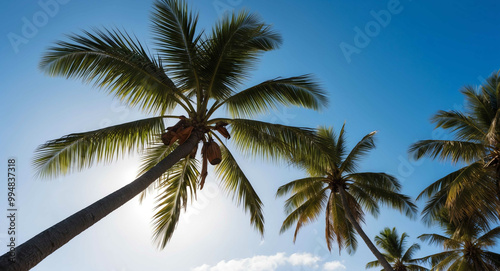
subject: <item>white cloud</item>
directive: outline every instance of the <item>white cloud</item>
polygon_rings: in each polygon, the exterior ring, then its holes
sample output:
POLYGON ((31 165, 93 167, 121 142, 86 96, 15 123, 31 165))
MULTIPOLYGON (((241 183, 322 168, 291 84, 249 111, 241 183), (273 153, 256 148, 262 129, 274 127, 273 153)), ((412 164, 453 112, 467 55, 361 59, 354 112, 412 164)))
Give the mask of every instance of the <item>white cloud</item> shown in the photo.
POLYGON ((298 266, 306 266, 315 269, 319 267, 320 258, 308 253, 295 253, 287 257, 285 253, 276 253, 278 254, 267 256, 263 255, 259 255, 249 258, 239 259, 235 259, 227 261, 221 261, 213 266, 205 264, 192 269, 192 271, 275 271, 278 267, 287 265, 298 266))
POLYGON ((342 270, 346 270, 346 268, 341 262, 337 261, 332 261, 330 262, 326 262, 323 266, 323 270, 326 271, 333 271, 342 270))
POLYGON ((314 256, 308 253, 293 253, 288 259, 288 261, 294 266, 303 266, 318 267, 317 263, 320 261, 320 257, 314 256))

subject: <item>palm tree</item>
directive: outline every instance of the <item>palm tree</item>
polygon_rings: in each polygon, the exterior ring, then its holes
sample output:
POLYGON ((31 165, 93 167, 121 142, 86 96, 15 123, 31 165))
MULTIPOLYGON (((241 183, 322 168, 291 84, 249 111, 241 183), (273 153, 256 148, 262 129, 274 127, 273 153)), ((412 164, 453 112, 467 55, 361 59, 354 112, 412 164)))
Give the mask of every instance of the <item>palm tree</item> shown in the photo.
POLYGON ((265 157, 286 158, 296 149, 305 148, 315 133, 310 129, 292 127, 248 119, 282 105, 318 109, 326 105, 326 95, 309 75, 271 79, 251 87, 238 91, 262 52, 275 49, 281 44, 281 37, 255 15, 245 12, 224 16, 209 33, 197 30, 198 15, 191 12, 184 1, 159 0, 154 3, 152 26, 157 53, 151 55, 140 42, 124 31, 113 29, 95 30, 69 36, 69 41, 60 41, 45 54, 40 66, 48 75, 79 78, 106 90, 126 104, 154 116, 148 118, 88 132, 70 134, 42 145, 37 149, 34 164, 41 177, 53 177, 88 168, 98 162, 109 162, 134 151, 145 151, 145 157, 141 176, 131 183, 37 235, 17 248, 16 262, 10 262, 8 253, 0 257, 0 270, 25 270, 32 267, 77 235, 149 187, 160 190, 154 221, 154 238, 162 249, 172 236, 181 211, 203 186, 207 173, 207 162, 214 164, 222 185, 250 214, 250 223, 262 234, 264 230, 262 203, 249 181, 221 137, 231 138, 238 149, 265 157), (164 124, 165 119, 177 119, 178 123, 165 129, 164 124), (172 115, 173 109, 179 107, 187 116, 172 115), (214 118, 223 109, 230 114, 225 118, 214 118), (196 158, 196 148, 201 144, 201 158, 196 158), (225 129, 228 124, 231 132, 225 129))
POLYGON ((310 177, 295 180, 279 188, 276 196, 283 196, 289 193, 294 193, 285 201, 285 211, 288 216, 284 221, 281 228, 281 234, 296 223, 294 242, 301 227, 316 220, 324 208, 326 221, 325 233, 327 246, 330 251, 332 242, 336 241, 341 251, 345 246, 349 253, 353 253, 357 246, 355 231, 359 234, 372 252, 386 270, 393 270, 382 255, 373 244, 362 229, 359 223, 364 221, 364 209, 376 217, 379 213, 379 202, 397 209, 409 216, 413 216, 417 210, 416 206, 412 203, 409 197, 399 193, 401 186, 396 178, 386 173, 364 172, 357 172, 360 159, 375 147, 373 138, 376 132, 368 133, 348 154, 345 139, 344 125, 337 137, 332 128, 320 127, 317 132, 319 140, 317 145, 322 147, 303 150, 305 155, 293 157, 296 163, 306 169, 310 177))
POLYGON ((500 254, 487 250, 497 244, 497 240, 500 236, 500 226, 493 229, 486 228, 477 223, 473 219, 462 221, 460 227, 453 222, 450 222, 450 218, 447 211, 441 211, 437 220, 444 231, 446 235, 434 234, 424 234, 418 237, 421 241, 427 241, 431 244, 442 246, 445 251, 424 257, 416 260, 420 262, 430 262, 433 266, 432 270, 442 271, 446 270, 461 271, 471 270, 492 271, 500 270, 500 254))
MULTIPOLYGON (((420 250, 420 245, 416 243, 413 244, 406 250, 406 240, 409 236, 405 233, 399 236, 395 227, 391 229, 387 227, 375 237, 375 241, 376 245, 383 249, 385 253, 383 255, 392 266, 395 271, 426 271, 430 270, 414 263, 416 262, 413 258, 414 253, 420 250)), ((380 266, 379 261, 374 261, 367 263, 366 268, 372 268, 380 266)))
POLYGON ((486 80, 485 84, 477 88, 466 86, 461 91, 466 99, 466 105, 463 111, 454 110, 446 111, 440 111, 431 118, 432 122, 439 128, 445 129, 451 133, 454 139, 450 140, 425 140, 419 141, 410 147, 410 152, 417 159, 427 156, 444 160, 449 160, 453 163, 462 163, 466 165, 436 181, 424 190, 417 199, 428 197, 429 199, 423 212, 424 218, 428 223, 437 218, 442 208, 447 208, 453 221, 458 222, 470 217, 478 217, 477 222, 485 226, 497 220, 500 213, 500 95, 500 79, 499 74, 495 73, 486 80))

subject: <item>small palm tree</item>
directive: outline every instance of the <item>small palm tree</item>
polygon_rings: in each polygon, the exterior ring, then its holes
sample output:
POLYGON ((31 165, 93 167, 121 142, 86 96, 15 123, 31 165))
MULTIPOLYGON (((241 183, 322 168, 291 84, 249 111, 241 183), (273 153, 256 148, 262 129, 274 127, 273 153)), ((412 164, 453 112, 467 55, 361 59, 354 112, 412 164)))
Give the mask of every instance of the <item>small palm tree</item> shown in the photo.
POLYGON ((48 142, 37 149, 34 163, 41 177, 54 177, 87 168, 99 162, 109 162, 135 150, 145 153, 141 176, 133 182, 39 234, 17 248, 16 262, 10 262, 8 253, 0 257, 0 270, 25 270, 32 267, 77 235, 149 187, 158 188, 159 194, 154 222, 154 236, 160 248, 164 247, 171 237, 177 224, 181 211, 203 186, 207 173, 208 161, 215 166, 223 187, 250 213, 250 223, 262 234, 264 230, 264 220, 261 201, 222 138, 231 138, 238 149, 272 158, 288 157, 295 149, 305 148, 315 134, 310 130, 247 119, 281 105, 318 109, 327 104, 324 93, 309 75, 268 80, 246 89, 239 90, 262 52, 276 49, 281 43, 281 37, 255 15, 245 12, 224 16, 209 33, 197 29, 198 15, 190 12, 186 2, 171 0, 156 0, 154 6, 152 27, 158 53, 150 54, 138 40, 121 30, 96 30, 68 36, 70 41, 60 41, 45 54, 40 66, 48 75, 78 78, 102 88, 125 103, 153 116, 148 118, 93 131, 72 134, 48 142), (175 125, 165 128, 166 119, 179 120, 175 125), (171 114, 176 107, 185 111, 185 116, 171 114), (213 117, 222 114, 222 109, 229 113, 229 117, 221 118, 213 117), (201 157, 197 155, 197 147, 201 143, 201 157))
POLYGON ((345 138, 344 125, 337 136, 332 129, 323 127, 318 129, 318 147, 303 151, 303 156, 295 156, 295 162, 307 170, 311 177, 295 180, 280 187, 277 192, 277 196, 284 196, 290 192, 293 194, 285 201, 285 211, 287 216, 281 228, 281 234, 296 223, 294 242, 300 229, 307 224, 317 219, 323 210, 325 210, 326 222, 325 233, 327 246, 331 250, 332 243, 336 241, 341 251, 345 246, 349 253, 353 253, 357 247, 356 232, 360 235, 369 248, 386 270, 393 270, 382 255, 373 244, 362 229, 359 223, 364 221, 364 209, 376 217, 379 213, 379 202, 399 210, 408 216, 413 216, 417 210, 416 206, 412 203, 409 197, 399 193, 401 186, 396 178, 386 173, 364 172, 357 172, 360 159, 375 147, 373 138, 376 132, 372 132, 367 135, 348 153, 345 138))
MULTIPOLYGON (((399 236, 395 227, 391 229, 387 227, 375 237, 375 241, 376 245, 384 250, 383 255, 392 266, 395 271, 429 271, 427 268, 417 265, 415 260, 413 259, 413 255, 420 249, 420 245, 416 243, 413 244, 406 250, 406 240, 409 236, 405 233, 399 236)), ((379 267, 380 265, 379 261, 374 261, 367 263, 366 268, 370 268, 379 267)))
POLYGON ((495 271, 500 270, 500 254, 487 250, 497 244, 497 239, 500 238, 500 226, 490 230, 477 223, 473 219, 462 221, 460 227, 453 222, 450 222, 450 218, 447 211, 441 211, 437 220, 444 231, 446 235, 434 234, 424 234, 418 237, 421 241, 427 241, 431 244, 442 246, 445 251, 424 257, 416 260, 420 262, 430 262, 433 266, 432 270, 441 271, 447 270, 452 271, 472 270, 491 271, 495 271))
POLYGON ((410 147, 410 152, 417 159, 427 156, 444 160, 450 160, 454 163, 465 163, 464 167, 443 177, 429 186, 419 195, 417 199, 428 197, 429 199, 423 211, 424 218, 428 223, 437 218, 442 208, 447 208, 451 219, 456 222, 462 221, 470 217, 478 217, 477 222, 485 226, 497 220, 500 214, 500 80, 499 74, 495 73, 486 80, 485 84, 476 89, 470 86, 464 87, 461 91, 466 100, 466 105, 463 111, 454 110, 446 111, 440 111, 432 117, 432 122, 436 124, 436 128, 442 128, 452 133, 454 140, 425 140, 419 141, 410 147))

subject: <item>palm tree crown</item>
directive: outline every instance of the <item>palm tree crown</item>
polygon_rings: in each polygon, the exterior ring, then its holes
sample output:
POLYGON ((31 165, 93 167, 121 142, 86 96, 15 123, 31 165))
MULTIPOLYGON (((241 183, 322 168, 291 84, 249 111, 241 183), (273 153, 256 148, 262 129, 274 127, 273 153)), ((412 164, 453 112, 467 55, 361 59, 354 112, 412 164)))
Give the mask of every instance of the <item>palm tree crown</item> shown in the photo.
MULTIPOLYGON (((375 238, 376 245, 384 250, 383 254, 387 261, 392 264, 394 271, 428 271, 427 268, 417 265, 415 260, 413 258, 414 254, 420 249, 420 245, 416 243, 412 244, 408 249, 406 244, 408 236, 405 232, 399 236, 395 228, 390 229, 386 227, 375 238)), ((366 268, 371 268, 380 266, 379 261, 374 261, 367 263, 366 268)))
POLYGON ((200 31, 197 27, 198 15, 190 11, 185 1, 159 0, 154 3, 152 18, 152 30, 157 53, 152 54, 135 38, 123 31, 115 29, 95 30, 69 36, 69 41, 60 41, 47 52, 39 66, 49 75, 77 78, 103 88, 129 106, 137 108, 153 117, 92 131, 72 134, 48 142, 38 148, 34 163, 41 177, 54 177, 89 167, 98 162, 108 162, 134 150, 145 152, 140 174, 147 172, 192 135, 201 143, 201 158, 197 157, 197 147, 161 176, 150 188, 156 188, 159 192, 154 220, 155 239, 162 249, 171 237, 182 209, 203 185, 207 174, 207 162, 213 164, 223 187, 250 213, 252 225, 262 234, 264 230, 264 220, 262 212, 262 202, 221 137, 231 138, 238 149, 265 157, 270 156, 278 158, 289 156, 292 150, 306 146, 314 134, 310 129, 291 127, 244 118, 267 112, 281 105, 318 109, 326 105, 327 100, 325 94, 309 75, 272 79, 239 91, 261 53, 275 49, 281 44, 281 37, 255 15, 245 12, 225 16, 209 31, 200 31), (226 110, 230 116, 225 118, 214 118, 215 112, 226 110), (165 129, 165 119, 177 119, 178 123, 165 129), (178 107, 184 111, 184 115, 171 113, 178 107))
POLYGON ((454 163, 460 162, 466 164, 464 167, 436 181, 425 189, 417 198, 428 197, 429 199, 423 212, 425 221, 430 222, 439 218, 441 208, 447 208, 451 219, 456 222, 462 221, 470 217, 478 217, 477 222, 485 226, 497 220, 500 214, 500 125, 500 79, 499 74, 495 73, 486 80, 485 84, 477 89, 469 86, 465 87, 461 91, 466 100, 466 105, 463 111, 454 110, 446 111, 440 111, 432 117, 432 122, 436 124, 436 128, 442 128, 452 133, 454 140, 422 140, 412 145, 410 151, 417 160, 425 156, 445 160, 450 160, 454 163))
POLYGON ((445 235, 435 234, 424 234, 418 237, 423 241, 427 241, 431 244, 442 246, 445 251, 424 257, 420 259, 415 259, 421 262, 430 262, 433 266, 432 270, 448 270, 452 271, 473 270, 491 271, 500 270, 500 254, 487 250, 497 244, 497 239, 500 238, 500 226, 490 230, 482 226, 473 219, 462 221, 460 227, 456 224, 450 221, 449 213, 443 209, 440 213, 437 220, 444 231, 445 235))
POLYGON ((294 240, 297 236, 298 231, 305 225, 317 219, 324 210, 326 218, 325 233, 327 246, 330 250, 333 242, 337 242, 339 249, 346 248, 350 254, 357 248, 355 229, 362 237, 366 236, 357 223, 364 222, 364 211, 366 210, 375 216, 380 212, 379 203, 385 204, 401 211, 408 216, 414 215, 417 207, 411 202, 410 198, 400 193, 401 186, 395 177, 385 173, 365 172, 357 172, 360 159, 375 147, 373 138, 376 132, 371 132, 358 142, 350 152, 347 151, 344 126, 338 135, 330 128, 322 127, 318 129, 318 143, 314 145, 319 147, 304 151, 305 156, 295 157, 296 162, 307 170, 311 177, 295 180, 280 187, 277 192, 277 196, 283 196, 291 192, 293 194, 285 201, 285 211, 288 215, 281 228, 282 233, 296 224, 294 240))

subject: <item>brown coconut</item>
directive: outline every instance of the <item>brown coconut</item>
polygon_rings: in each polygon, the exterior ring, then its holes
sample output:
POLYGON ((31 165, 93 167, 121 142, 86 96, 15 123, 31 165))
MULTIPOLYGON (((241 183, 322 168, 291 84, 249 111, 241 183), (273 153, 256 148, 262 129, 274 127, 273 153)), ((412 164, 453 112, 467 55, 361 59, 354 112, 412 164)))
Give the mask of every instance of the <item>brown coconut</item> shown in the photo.
POLYGON ((219 133, 227 139, 230 139, 230 135, 226 128, 224 127, 228 125, 229 124, 221 121, 216 123, 215 128, 219 133))
POLYGON ((220 148, 218 144, 212 141, 207 143, 206 152, 206 156, 211 165, 216 165, 220 163, 222 158, 221 156, 221 152, 220 148))

